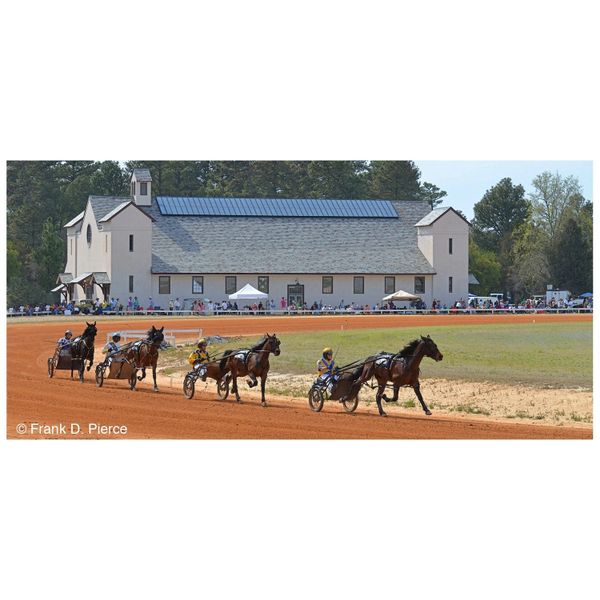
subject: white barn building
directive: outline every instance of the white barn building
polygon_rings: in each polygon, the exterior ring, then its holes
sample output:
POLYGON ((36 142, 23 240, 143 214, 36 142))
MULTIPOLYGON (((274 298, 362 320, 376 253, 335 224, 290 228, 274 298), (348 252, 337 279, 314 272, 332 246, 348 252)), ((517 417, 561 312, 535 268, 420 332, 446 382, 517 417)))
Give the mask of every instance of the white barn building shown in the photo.
POLYGON ((58 289, 70 300, 118 298, 125 306, 129 297, 137 296, 140 305, 146 307, 151 296, 154 306, 166 307, 177 297, 189 306, 194 299, 221 301, 247 283, 269 294, 278 307, 282 296, 289 303, 305 303, 374 305, 398 289, 419 295, 429 307, 435 298, 448 305, 468 296, 468 259, 469 223, 451 207, 431 209, 425 202, 376 200, 345 200, 152 197, 152 177, 147 169, 133 171, 130 197, 90 196, 84 211, 67 223, 67 260, 64 272, 58 275, 58 289))

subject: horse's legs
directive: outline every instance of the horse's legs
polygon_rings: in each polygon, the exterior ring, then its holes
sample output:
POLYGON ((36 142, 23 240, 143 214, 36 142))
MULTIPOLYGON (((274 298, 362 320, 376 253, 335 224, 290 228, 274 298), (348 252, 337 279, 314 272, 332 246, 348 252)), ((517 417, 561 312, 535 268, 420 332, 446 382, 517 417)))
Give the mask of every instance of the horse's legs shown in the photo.
POLYGON ((423 397, 420 391, 420 385, 418 381, 413 385, 413 388, 422 407, 424 411, 427 415, 431 415, 432 413, 431 412, 424 401, 423 397))
POLYGON ((376 401, 380 417, 381 416, 386 416, 386 414, 382 407, 382 397, 385 398, 385 394, 384 394, 386 382, 382 382, 378 381, 378 387, 376 397, 376 401))
POLYGON ((237 403, 241 402, 241 401, 238 390, 237 381, 237 367, 234 365, 232 365, 230 373, 231 377, 232 385, 232 390, 235 395, 237 403))
POLYGON ((256 376, 252 373, 249 372, 247 376, 248 378, 247 383, 250 388, 254 387, 256 386, 258 382, 256 376))
POLYGON ((388 398, 384 393, 383 398, 386 402, 396 402, 398 401, 399 391, 399 384, 393 383, 393 396, 392 398, 388 398))
POLYGON ((142 375, 140 376, 138 376, 138 381, 142 381, 146 376, 146 372, 145 367, 141 367, 142 375))
POLYGON ((260 377, 261 381, 261 406, 266 407, 267 405, 265 398, 265 387, 267 375, 262 373, 260 377))
POLYGON ((154 386, 153 388, 155 392, 158 392, 159 391, 157 386, 156 375, 156 363, 155 361, 152 365, 152 371, 154 386))

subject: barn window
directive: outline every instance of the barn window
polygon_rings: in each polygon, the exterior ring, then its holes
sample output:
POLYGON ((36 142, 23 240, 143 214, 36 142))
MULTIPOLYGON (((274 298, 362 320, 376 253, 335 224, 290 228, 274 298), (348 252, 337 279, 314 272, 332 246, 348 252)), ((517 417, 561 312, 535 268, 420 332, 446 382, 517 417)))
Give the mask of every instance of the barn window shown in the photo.
POLYGON ((73 239, 71 239, 70 242, 70 254, 73 254, 73 239))
POLYGON ((129 251, 132 252, 134 251, 134 236, 135 235, 131 234, 129 236, 129 251))
POLYGON ((362 276, 355 276, 354 279, 354 294, 364 294, 364 277, 362 276))
POLYGON ((171 277, 169 276, 159 276, 159 294, 170 294, 171 290, 171 286, 170 285, 171 281, 171 277))
POLYGON ((386 276, 384 279, 384 293, 387 294, 391 294, 395 292, 396 291, 395 286, 395 276, 386 276))
POLYGON ((131 183, 131 195, 134 196, 135 196, 135 183, 133 180, 131 183))
POLYGON ((424 294, 425 292, 425 278, 423 277, 415 277, 414 280, 414 293, 417 294, 424 294))
POLYGON ((449 280, 448 289, 449 293, 452 293, 453 291, 453 277, 451 276, 450 275, 449 280))
POLYGON ((195 294, 203 294, 203 276, 193 276, 192 279, 192 293, 195 294))
POLYGON ((135 276, 131 275, 129 277, 129 293, 133 293, 134 291, 134 277, 135 276))
POLYGON ((140 185, 140 195, 147 195, 147 183, 145 182, 141 182, 140 185))
POLYGON ((268 294, 269 292, 269 277, 267 276, 259 276, 258 279, 258 290, 264 293, 268 294))
POLYGON ((453 253, 453 239, 451 238, 449 238, 449 254, 452 255, 453 253))
POLYGON ((236 276, 226 276, 225 279, 225 293, 228 294, 232 294, 236 292, 237 290, 237 280, 236 276))
POLYGON ((86 230, 86 237, 88 245, 91 245, 92 237, 92 231, 91 226, 89 223, 86 230))
POLYGON ((323 276, 322 279, 322 293, 325 294, 332 294, 333 292, 333 277, 331 276, 323 276))

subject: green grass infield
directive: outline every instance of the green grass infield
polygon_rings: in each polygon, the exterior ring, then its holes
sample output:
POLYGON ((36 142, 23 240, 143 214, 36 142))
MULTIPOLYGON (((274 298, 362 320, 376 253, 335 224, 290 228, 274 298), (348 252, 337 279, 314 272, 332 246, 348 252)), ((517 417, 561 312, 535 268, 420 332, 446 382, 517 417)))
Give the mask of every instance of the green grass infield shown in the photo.
MULTIPOLYGON (((437 344, 444 357, 442 362, 437 363, 425 357, 421 364, 422 377, 426 377, 532 385, 540 387, 573 387, 592 388, 592 322, 574 323, 533 323, 404 328, 361 330, 325 330, 320 332, 280 334, 281 356, 271 358, 271 370, 276 373, 303 374, 314 374, 316 361, 320 358, 323 347, 333 347, 336 363, 342 365, 381 351, 397 352, 408 342, 422 335, 430 335, 437 344)), ((229 340, 219 344, 211 344, 209 351, 214 354, 229 348, 247 347, 259 340, 257 335, 229 340)), ((190 347, 167 351, 165 358, 172 364, 183 364, 190 347)))

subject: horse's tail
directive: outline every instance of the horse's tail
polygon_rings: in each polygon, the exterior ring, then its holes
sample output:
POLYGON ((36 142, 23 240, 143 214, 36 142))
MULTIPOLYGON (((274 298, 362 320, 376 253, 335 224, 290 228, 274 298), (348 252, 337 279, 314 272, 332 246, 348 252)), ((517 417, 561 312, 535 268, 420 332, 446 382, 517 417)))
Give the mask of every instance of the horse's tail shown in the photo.
POLYGON ((230 356, 233 352, 233 350, 226 350, 223 355, 223 358, 219 361, 219 366, 222 372, 223 371, 227 362, 228 361, 230 356))

